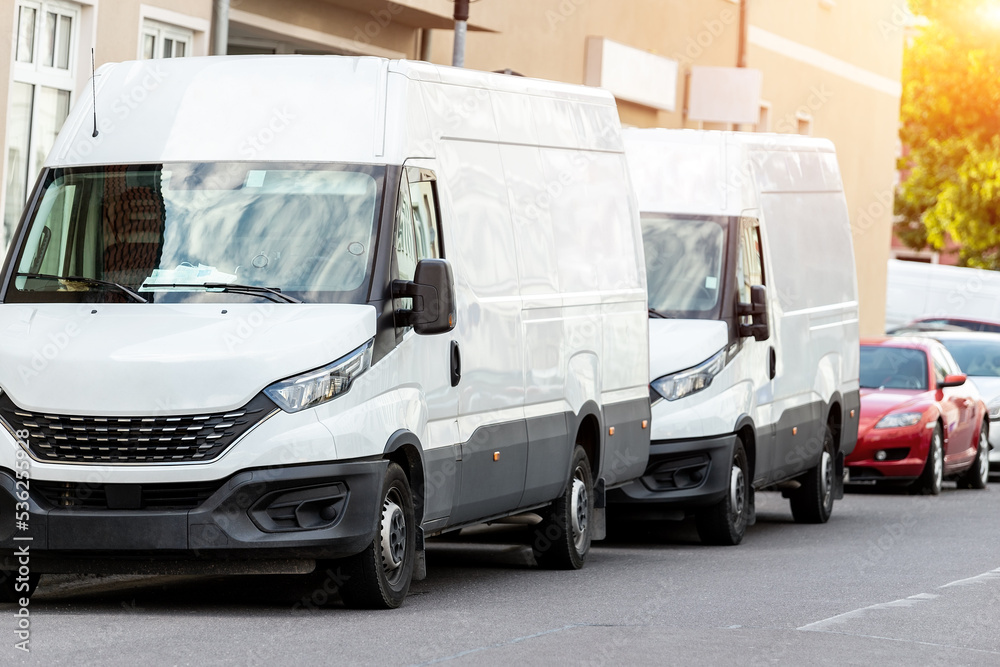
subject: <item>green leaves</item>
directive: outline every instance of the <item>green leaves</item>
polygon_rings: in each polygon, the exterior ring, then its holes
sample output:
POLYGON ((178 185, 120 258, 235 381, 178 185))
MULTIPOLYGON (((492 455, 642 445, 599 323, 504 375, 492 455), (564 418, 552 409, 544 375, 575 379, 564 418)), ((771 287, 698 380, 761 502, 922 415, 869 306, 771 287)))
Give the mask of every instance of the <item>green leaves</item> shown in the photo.
POLYGON ((900 136, 907 152, 899 164, 904 177, 896 197, 895 211, 900 220, 895 226, 896 235, 907 245, 917 248, 929 246, 941 249, 949 236, 961 245, 963 258, 969 265, 1000 269, 1000 84, 1000 0, 911 0, 912 11, 929 19, 908 44, 904 59, 900 136))

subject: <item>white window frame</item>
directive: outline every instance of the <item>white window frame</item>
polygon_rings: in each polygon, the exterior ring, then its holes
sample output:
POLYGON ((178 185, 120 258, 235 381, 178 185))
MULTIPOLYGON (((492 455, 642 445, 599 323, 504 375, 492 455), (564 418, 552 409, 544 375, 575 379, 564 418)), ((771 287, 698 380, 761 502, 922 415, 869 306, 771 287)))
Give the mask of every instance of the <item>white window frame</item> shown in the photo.
POLYGON ((192 55, 194 36, 193 30, 181 28, 149 19, 145 19, 142 24, 141 36, 139 46, 139 59, 146 59, 145 44, 147 37, 153 37, 153 59, 169 57, 187 57, 192 55), (173 45, 171 56, 163 55, 164 41, 170 39, 173 45), (176 44, 184 44, 184 53, 179 56, 176 52, 176 44))
POLYGON ((71 3, 60 0, 15 0, 15 44, 12 53, 13 66, 12 71, 14 81, 66 90, 74 94, 79 62, 79 44, 81 29, 81 6, 76 3, 71 3), (54 66, 50 67, 41 64, 41 49, 44 20, 50 10, 58 14, 71 16, 73 24, 69 47, 69 68, 64 70, 54 66), (34 44, 35 53, 32 63, 17 62, 16 57, 16 37, 19 13, 22 6, 36 9, 34 44))
MULTIPOLYGON (((37 95, 39 86, 69 91, 71 107, 91 76, 90 59, 90 50, 96 39, 96 17, 99 0, 14 0, 12 34, 15 38, 11 50, 10 82, 22 83, 34 86, 34 94, 37 95), (67 70, 41 65, 41 58, 35 57, 31 63, 16 62, 16 37, 19 8, 22 4, 36 9, 35 42, 36 53, 41 51, 41 36, 46 10, 50 8, 73 18, 73 33, 70 38, 69 51, 69 66, 67 70)), ((33 98, 32 130, 29 140, 27 188, 28 196, 41 166, 35 158, 36 137, 34 112, 37 107, 33 98)), ((7 181, 10 176, 5 170, 0 175, 0 251, 11 241, 6 238, 2 220, 7 204, 7 181)), ((8 148, 6 127, 0 127, 0 157, 6 165, 8 148)), ((6 113, 10 109, 1 109, 6 113)))
MULTIPOLYGON (((42 167, 35 150, 39 142, 37 117, 40 88, 48 88, 68 92, 70 107, 76 98, 80 62, 83 5, 57 0, 16 0, 14 10, 14 45, 12 52, 11 84, 18 83, 32 86, 32 108, 26 159, 27 178, 25 194, 29 196, 35 178, 42 167), (72 20, 69 44, 68 69, 60 69, 54 59, 53 66, 42 65, 43 30, 48 12, 63 16, 69 16, 72 20), (36 12, 34 29, 32 63, 20 62, 16 60, 18 25, 21 7, 33 8, 36 12)), ((6 184, 11 175, 4 173, 0 188, 0 247, 4 247, 9 240, 5 238, 2 220, 7 194, 6 184)), ((5 127, 1 144, 2 158, 6 164, 8 147, 5 127)))
POLYGON ((154 58, 162 58, 162 39, 166 38, 186 42, 185 57, 208 55, 208 36, 211 20, 174 11, 142 4, 140 6, 136 58, 140 60, 144 59, 144 39, 147 34, 155 34, 154 58))

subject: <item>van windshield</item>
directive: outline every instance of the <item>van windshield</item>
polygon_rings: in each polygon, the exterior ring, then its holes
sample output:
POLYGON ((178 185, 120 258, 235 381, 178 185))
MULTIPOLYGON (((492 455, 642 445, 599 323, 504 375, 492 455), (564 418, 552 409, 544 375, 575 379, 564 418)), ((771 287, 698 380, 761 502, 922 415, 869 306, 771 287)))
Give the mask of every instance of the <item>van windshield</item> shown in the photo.
POLYGON ((648 285, 649 307, 655 313, 666 317, 698 319, 719 319, 727 231, 727 218, 692 216, 672 216, 656 214, 642 214, 641 219, 648 285))
POLYGON ((4 300, 8 302, 244 302, 283 295, 281 300, 317 302, 364 302, 367 298, 385 167, 328 164, 166 163, 48 170, 14 263, 4 300))

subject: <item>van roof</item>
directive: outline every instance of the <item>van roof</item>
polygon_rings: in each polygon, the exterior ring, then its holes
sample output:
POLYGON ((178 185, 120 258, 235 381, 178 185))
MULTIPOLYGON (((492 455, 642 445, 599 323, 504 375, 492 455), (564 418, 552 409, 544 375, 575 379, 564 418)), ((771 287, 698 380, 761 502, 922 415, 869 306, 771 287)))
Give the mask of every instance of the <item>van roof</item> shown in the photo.
POLYGON ((843 187, 833 143, 826 139, 796 135, 695 130, 647 129, 623 129, 623 139, 641 212, 737 216, 749 209, 758 208, 758 194, 784 192, 842 192, 843 187))
MULTIPOLYGON (((533 79, 406 61, 392 61, 372 57, 270 55, 258 56, 203 57, 121 62, 103 65, 95 76, 96 106, 89 85, 75 105, 46 162, 46 166, 152 163, 179 161, 259 161, 399 163, 407 157, 433 157, 427 141, 432 132, 424 113, 442 125, 468 125, 474 121, 490 123, 488 130, 496 136, 500 110, 488 113, 456 107, 451 97, 442 93, 443 108, 433 109, 428 97, 413 99, 416 82, 440 83, 442 88, 503 91, 534 99, 547 98, 551 105, 583 101, 602 118, 615 110, 613 96, 602 90, 533 79), (422 151, 413 152, 414 135, 420 135, 422 151), (92 135, 96 108, 98 136, 92 135)), ((587 139, 578 139, 592 123, 573 121, 582 130, 569 140, 587 144, 587 139)), ((532 122, 531 110, 517 109, 532 122)), ((616 127, 613 135, 620 151, 620 137, 616 127)))

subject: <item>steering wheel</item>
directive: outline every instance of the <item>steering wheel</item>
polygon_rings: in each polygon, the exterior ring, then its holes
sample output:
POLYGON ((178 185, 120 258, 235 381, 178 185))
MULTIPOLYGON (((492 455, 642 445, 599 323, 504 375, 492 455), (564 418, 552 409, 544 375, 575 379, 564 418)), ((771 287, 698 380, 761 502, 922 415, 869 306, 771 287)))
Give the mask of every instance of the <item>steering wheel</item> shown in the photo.
POLYGON ((922 384, 920 378, 906 375, 890 375, 883 379, 881 386, 902 389, 921 389, 922 384), (896 386, 890 385, 890 382, 894 382, 896 386))

